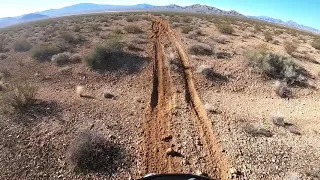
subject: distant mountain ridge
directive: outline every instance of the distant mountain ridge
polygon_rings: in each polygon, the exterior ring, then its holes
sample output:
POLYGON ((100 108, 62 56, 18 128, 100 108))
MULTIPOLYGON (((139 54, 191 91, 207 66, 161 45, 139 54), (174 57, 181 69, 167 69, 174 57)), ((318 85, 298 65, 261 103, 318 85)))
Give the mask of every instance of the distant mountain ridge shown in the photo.
POLYGON ((320 33, 320 30, 307 26, 302 25, 295 22, 291 20, 286 22, 280 19, 273 18, 265 16, 246 16, 249 18, 255 19, 267 22, 283 25, 285 26, 294 28, 307 31, 316 33, 320 33))
POLYGON ((127 11, 131 10, 152 11, 162 11, 185 12, 198 13, 207 14, 211 14, 224 15, 246 17, 251 18, 263 21, 282 25, 311 32, 320 33, 320 30, 310 27, 302 25, 292 21, 285 22, 279 19, 272 18, 265 16, 245 16, 238 12, 233 10, 229 11, 222 10, 215 7, 204 5, 199 4, 195 4, 188 6, 181 6, 173 4, 166 6, 155 6, 148 4, 126 5, 115 5, 101 4, 85 3, 76 4, 57 9, 51 9, 34 13, 29 14, 19 17, 12 17, 0 18, 0 28, 5 27, 24 22, 28 22, 36 20, 43 19, 51 17, 58 17, 63 16, 83 14, 96 12, 115 11, 127 11))

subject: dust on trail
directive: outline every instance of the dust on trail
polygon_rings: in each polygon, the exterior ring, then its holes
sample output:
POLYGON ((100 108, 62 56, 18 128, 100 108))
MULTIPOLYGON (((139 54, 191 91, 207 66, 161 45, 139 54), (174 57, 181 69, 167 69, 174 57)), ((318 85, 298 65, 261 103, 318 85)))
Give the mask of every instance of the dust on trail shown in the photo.
MULTIPOLYGON (((206 172, 211 178, 220 179, 227 179, 227 166, 226 161, 221 152, 218 140, 213 131, 211 122, 208 118, 206 111, 203 107, 194 85, 192 73, 187 55, 180 41, 178 40, 167 22, 157 17, 153 17, 152 32, 152 38, 154 45, 154 59, 153 82, 153 90, 150 103, 147 108, 145 120, 143 126, 143 130, 144 134, 141 149, 142 158, 141 171, 142 174, 153 173, 193 173, 196 169, 188 169, 192 172, 183 172, 186 170, 182 167, 182 158, 167 156, 166 151, 169 147, 174 147, 174 138, 167 142, 161 140, 169 135, 176 135, 180 131, 175 128, 182 128, 182 126, 175 127, 178 123, 173 121, 178 119, 172 117, 173 109, 173 97, 176 97, 173 91, 172 80, 167 61, 164 55, 164 41, 168 39, 177 50, 183 67, 184 81, 179 83, 184 83, 185 94, 187 100, 186 104, 191 108, 187 111, 192 127, 185 128, 195 128, 198 134, 192 133, 191 136, 197 136, 203 145, 202 151, 206 172)), ((180 136, 187 136, 190 134, 180 134, 180 136)), ((188 150, 193 152, 193 149, 188 150)))

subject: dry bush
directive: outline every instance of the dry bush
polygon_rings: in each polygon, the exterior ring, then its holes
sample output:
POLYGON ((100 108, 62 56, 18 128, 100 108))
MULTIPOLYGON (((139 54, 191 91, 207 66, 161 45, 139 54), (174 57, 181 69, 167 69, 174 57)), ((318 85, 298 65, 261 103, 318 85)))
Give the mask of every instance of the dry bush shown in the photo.
POLYGON ((81 30, 81 29, 80 25, 76 25, 73 27, 73 31, 76 32, 80 32, 81 30))
POLYGON ((18 52, 25 52, 30 50, 32 46, 26 39, 20 39, 16 41, 13 46, 14 50, 18 52))
POLYGON ((152 21, 152 17, 147 15, 145 15, 141 16, 141 19, 144 20, 148 21, 152 21))
POLYGON ((116 171, 126 167, 128 163, 125 163, 126 156, 123 149, 118 145, 113 142, 106 139, 102 136, 95 132, 87 130, 88 131, 83 131, 79 133, 71 143, 68 148, 67 153, 67 158, 70 165, 73 170, 77 172, 88 173, 93 172, 106 173, 109 175, 114 174, 116 171))
POLYGON ((122 34, 123 33, 121 29, 117 28, 115 29, 114 29, 111 31, 115 34, 122 34))
POLYGON ((217 28, 220 33, 225 34, 232 35, 230 34, 234 33, 234 31, 233 27, 229 24, 223 23, 219 23, 221 24, 217 24, 217 28))
POLYGON ((196 35, 201 36, 205 36, 206 34, 200 29, 199 29, 195 31, 196 35))
POLYGON ((29 107, 35 104, 36 101, 35 97, 37 93, 38 89, 38 88, 28 83, 24 82, 17 82, 13 84, 9 91, 5 93, 4 98, 4 102, 12 107, 16 110, 20 111, 24 110, 29 107))
POLYGON ((260 125, 257 125, 249 124, 243 127, 244 132, 248 133, 249 134, 254 137, 262 137, 260 136, 268 137, 272 137, 273 135, 273 133, 267 129, 260 125))
POLYGON ((284 47, 288 54, 290 54, 290 55, 294 52, 295 52, 298 47, 297 43, 295 43, 291 41, 285 41, 283 45, 284 45, 284 47))
POLYGON ((169 22, 172 23, 180 23, 181 21, 181 17, 179 16, 172 16, 169 18, 169 22))
POLYGON ((8 41, 8 40, 7 36, 3 35, 0 35, 0 53, 3 52, 7 51, 6 50, 6 48, 8 41))
POLYGON ((132 22, 139 21, 140 20, 140 16, 134 15, 129 15, 128 17, 127 15, 126 21, 128 22, 132 22))
POLYGON ((0 80, 1 80, 11 77, 11 73, 5 68, 0 67, 0 80))
POLYGON ((101 31, 101 28, 100 28, 98 23, 91 23, 90 26, 90 28, 92 31, 93 32, 101 31))
POLYGON ((272 78, 286 81, 289 85, 293 85, 292 84, 304 86, 307 84, 307 79, 310 75, 309 74, 306 70, 295 63, 290 58, 272 53, 264 49, 256 49, 254 50, 250 50, 245 53, 245 57, 249 60, 249 65, 256 69, 258 72, 267 75, 267 76, 272 78))
POLYGON ((129 33, 138 34, 143 33, 142 29, 137 25, 128 25, 124 27, 124 30, 129 33))
POLYGON ((194 29, 193 28, 192 26, 182 26, 181 29, 182 29, 182 33, 187 34, 194 29))
POLYGON ((277 95, 282 98, 287 98, 291 97, 291 93, 292 94, 290 89, 287 83, 288 82, 284 82, 276 81, 274 86, 274 90, 277 95))
POLYGON ((255 33, 260 32, 262 31, 262 27, 259 25, 255 25, 254 27, 254 31, 255 33))
POLYGON ((62 31, 64 32, 60 32, 60 38, 66 43, 72 44, 76 44, 80 43, 83 39, 79 36, 77 37, 71 33, 70 32, 62 31))
POLYGON ((51 61, 52 62, 56 64, 58 66, 62 66, 67 64, 71 62, 71 57, 72 55, 68 52, 63 52, 65 53, 60 53, 52 56, 51 61))
POLYGON ((279 35, 283 34, 283 30, 274 30, 274 34, 278 36, 279 35))
POLYGON ((212 55, 214 54, 213 50, 209 45, 203 44, 194 44, 196 45, 192 45, 189 49, 189 53, 193 55, 212 55))
POLYGON ((272 40, 273 40, 272 34, 269 30, 265 30, 263 33, 266 40, 268 42, 272 40))
POLYGON ((311 44, 313 48, 314 47, 316 49, 320 50, 320 38, 315 39, 311 44))
POLYGON ((31 52, 32 53, 32 57, 37 60, 41 62, 48 60, 50 60, 52 56, 59 52, 59 50, 56 46, 44 44, 40 45, 38 45, 34 46, 31 52))
POLYGON ((182 20, 184 23, 191 23, 193 19, 192 17, 183 17, 182 20))

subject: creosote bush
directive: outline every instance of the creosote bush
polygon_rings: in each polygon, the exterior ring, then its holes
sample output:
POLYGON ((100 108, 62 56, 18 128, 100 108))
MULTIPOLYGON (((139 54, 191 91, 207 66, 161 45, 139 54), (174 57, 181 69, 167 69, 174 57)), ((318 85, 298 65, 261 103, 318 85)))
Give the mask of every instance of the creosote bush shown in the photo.
POLYGON ((25 52, 30 50, 32 46, 26 39, 20 39, 16 41, 13 46, 14 50, 18 52, 25 52))
POLYGON ((34 46, 32 50, 31 49, 32 55, 32 57, 37 60, 41 62, 45 61, 50 60, 52 56, 59 52, 59 48, 56 47, 56 46, 44 44, 42 45, 38 45, 34 46))
POLYGON ((194 44, 196 45, 192 45, 189 49, 189 53, 193 55, 213 55, 213 50, 209 45, 203 44, 194 44))
POLYGON ((70 63, 71 59, 71 55, 72 56, 69 52, 63 52, 65 53, 60 53, 52 56, 51 61, 52 62, 56 64, 58 66, 62 66, 66 64, 70 63))
POLYGON ((311 44, 313 48, 314 47, 316 49, 320 50, 320 38, 315 39, 311 44))
POLYGON ((188 25, 187 26, 183 26, 181 27, 182 31, 182 33, 187 34, 194 29, 193 28, 193 27, 188 25))
POLYGON ((114 173, 119 169, 124 168, 129 164, 124 162, 126 158, 124 151, 120 146, 113 142, 104 138, 104 137, 95 132, 87 130, 79 133, 69 146, 67 152, 67 158, 70 166, 74 171, 79 172, 86 173, 95 172, 106 173, 110 175, 114 173))
POLYGON ((284 47, 288 54, 290 54, 290 55, 294 52, 295 52, 298 47, 297 43, 296 43, 289 41, 285 41, 283 45, 284 45, 284 47))
POLYGON ((264 49, 256 49, 254 50, 250 50, 245 53, 245 57, 249 60, 249 65, 256 69, 257 71, 258 72, 267 75, 267 76, 272 78, 286 81, 289 85, 294 85, 292 84, 304 86, 307 84, 307 78, 309 77, 309 73, 304 69, 298 65, 290 58, 272 53, 264 49))
POLYGON ((272 40, 273 40, 272 34, 269 30, 265 30, 263 33, 266 40, 268 42, 272 40))
POLYGON ((129 33, 138 34, 142 33, 143 32, 141 28, 139 26, 135 25, 128 25, 124 27, 124 30, 129 33))
POLYGON ((220 33, 225 34, 232 35, 230 34, 234 33, 234 31, 233 27, 229 24, 223 23, 218 24, 216 25, 218 30, 219 30, 220 33))

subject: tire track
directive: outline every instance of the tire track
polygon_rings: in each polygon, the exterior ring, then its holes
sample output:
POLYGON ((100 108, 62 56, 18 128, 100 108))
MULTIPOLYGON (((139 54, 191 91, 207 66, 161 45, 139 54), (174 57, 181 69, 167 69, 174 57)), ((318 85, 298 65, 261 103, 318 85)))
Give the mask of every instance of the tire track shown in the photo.
MULTIPOLYGON (((165 59, 163 41, 166 37, 176 47, 183 67, 183 75, 186 100, 185 100, 189 110, 186 114, 189 116, 186 121, 190 123, 192 127, 196 129, 191 137, 199 139, 203 145, 200 151, 195 152, 203 155, 192 155, 195 157, 202 157, 203 159, 198 166, 202 166, 202 169, 206 169, 209 176, 216 179, 227 179, 227 165, 224 157, 221 152, 218 139, 215 135, 210 121, 198 95, 193 81, 193 77, 188 58, 180 42, 176 37, 170 28, 167 22, 157 17, 153 17, 152 32, 151 38, 153 39, 154 45, 153 89, 150 103, 147 108, 145 119, 143 127, 144 131, 142 150, 142 159, 141 174, 154 173, 191 173, 189 172, 183 172, 187 169, 181 167, 181 159, 171 157, 166 155, 166 150, 172 146, 172 142, 176 140, 174 136, 170 143, 161 140, 168 135, 177 135, 178 130, 174 130, 180 127, 177 122, 173 122, 173 119, 178 120, 172 117, 173 101, 173 97, 176 97, 171 90, 173 89, 170 71, 165 59)), ((189 148, 189 152, 194 150, 189 148)), ((189 136, 184 133, 183 136, 189 136)), ((191 172, 195 170, 191 168, 191 172)))

